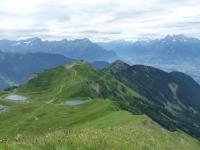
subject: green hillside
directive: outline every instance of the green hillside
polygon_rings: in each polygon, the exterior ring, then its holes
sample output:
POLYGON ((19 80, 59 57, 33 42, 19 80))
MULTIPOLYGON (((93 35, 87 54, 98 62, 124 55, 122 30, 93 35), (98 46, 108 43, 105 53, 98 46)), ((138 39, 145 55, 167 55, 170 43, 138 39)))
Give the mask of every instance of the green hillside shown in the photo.
POLYGON ((177 129, 177 128, 182 130, 193 136, 194 136, 200 139, 200 85, 193 80, 192 78, 185 74, 177 72, 168 73, 158 69, 148 66, 139 65, 135 65, 131 66, 121 61, 116 61, 107 68, 106 72, 113 75, 117 79, 147 99, 150 103, 147 108, 143 108, 143 112, 165 127, 173 131, 177 129))
POLYGON ((176 149, 195 150, 200 148, 200 145, 198 141, 190 137, 179 131, 177 132, 170 132, 151 120, 150 118, 144 115, 133 115, 126 111, 121 111, 118 106, 109 100, 92 100, 87 104, 73 107, 64 105, 49 104, 45 106, 40 110, 36 110, 27 115, 26 112, 19 112, 19 110, 13 119, 6 123, 8 124, 12 122, 17 122, 16 120, 21 119, 13 128, 8 129, 8 126, 3 128, 1 126, 1 132, 7 130, 6 135, 10 135, 10 138, 2 138, 0 149, 18 149, 22 150, 31 149, 37 150, 42 149, 46 150, 63 149, 105 149, 138 149, 167 150, 176 149), (14 132, 16 136, 11 136, 14 132))
POLYGON ((128 109, 127 105, 130 103, 134 103, 136 104, 131 106, 135 109, 130 108, 136 113, 143 113, 137 105, 146 105, 147 101, 141 96, 136 92, 127 87, 110 75, 103 73, 105 72, 95 70, 88 64, 84 62, 76 62, 69 65, 59 67, 55 69, 44 71, 46 72, 39 73, 35 79, 31 80, 25 85, 21 87, 17 90, 17 93, 29 96, 33 101, 35 98, 39 101, 48 99, 52 103, 60 102, 65 101, 69 99, 76 99, 105 98, 115 99, 121 106, 128 109))
POLYGON ((151 150, 176 149, 195 150, 200 149, 200 142, 179 130, 172 132, 162 127, 145 114, 144 108, 150 105, 150 101, 116 79, 111 75, 104 72, 95 70, 91 66, 84 62, 74 62, 69 65, 63 66, 36 74, 28 83, 18 88, 6 93, 0 95, 0 106, 7 111, 0 111, 0 149, 21 149, 33 149, 37 150, 44 149, 48 149, 52 150, 57 149, 103 149, 123 149, 127 150, 134 149, 153 149, 151 150), (15 98, 12 101, 9 97, 15 98), (73 104, 80 101, 82 103, 73 104), (25 97, 28 99, 23 99, 25 97), (24 100, 19 100, 21 98, 24 100))

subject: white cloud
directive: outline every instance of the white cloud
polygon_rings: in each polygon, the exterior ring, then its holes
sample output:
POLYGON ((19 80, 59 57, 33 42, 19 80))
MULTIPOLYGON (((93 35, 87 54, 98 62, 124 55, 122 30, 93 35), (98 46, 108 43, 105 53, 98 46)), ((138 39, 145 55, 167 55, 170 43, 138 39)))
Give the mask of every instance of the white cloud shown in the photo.
POLYGON ((96 41, 107 40, 127 39, 128 40, 142 38, 154 38, 166 35, 167 34, 184 34, 191 36, 200 37, 200 0, 140 0, 74 0, 28 0, 0 0, 0 38, 10 38, 14 39, 19 38, 37 36, 48 39, 75 38, 89 38, 96 41))

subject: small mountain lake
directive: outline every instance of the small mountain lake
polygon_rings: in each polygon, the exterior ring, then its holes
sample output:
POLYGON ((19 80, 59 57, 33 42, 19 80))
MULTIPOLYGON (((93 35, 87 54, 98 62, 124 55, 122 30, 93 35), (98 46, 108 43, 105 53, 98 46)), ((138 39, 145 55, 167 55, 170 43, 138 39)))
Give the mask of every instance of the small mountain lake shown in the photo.
POLYGON ((28 98, 27 97, 20 95, 10 95, 6 97, 7 100, 16 101, 24 101, 28 98))
POLYGON ((65 102, 65 104, 70 105, 77 105, 84 104, 90 101, 88 100, 69 100, 65 102))

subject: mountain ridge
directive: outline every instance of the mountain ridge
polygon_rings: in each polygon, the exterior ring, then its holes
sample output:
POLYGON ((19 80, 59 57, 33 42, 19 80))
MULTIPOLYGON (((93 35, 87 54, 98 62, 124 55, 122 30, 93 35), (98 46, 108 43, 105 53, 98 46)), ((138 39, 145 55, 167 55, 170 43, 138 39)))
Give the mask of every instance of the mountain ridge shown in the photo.
POLYGON ((116 59, 118 57, 115 52, 106 50, 98 45, 92 42, 88 39, 86 39, 66 40, 66 39, 58 41, 47 41, 49 40, 44 41, 39 38, 35 37, 36 38, 32 38, 23 40, 16 41, 4 40, 0 40, 0 49, 5 52, 24 53, 34 53, 38 52, 49 53, 60 54, 72 59, 76 59, 80 60, 83 59, 89 61, 112 61, 116 59))
POLYGON ((117 79, 129 87, 134 90, 147 99, 150 103, 150 111, 148 107, 147 108, 146 113, 158 122, 165 126, 163 123, 161 118, 165 118, 161 115, 167 116, 169 122, 170 122, 177 127, 194 136, 199 136, 198 127, 194 124, 199 124, 199 120, 197 116, 200 116, 200 100, 199 102, 200 96, 199 92, 200 90, 200 85, 194 81, 191 77, 183 73, 175 72, 169 73, 153 67, 141 65, 134 65, 130 66, 125 63, 122 64, 127 67, 121 67, 117 69, 114 62, 114 67, 112 63, 105 71, 113 75, 117 79), (199 112, 195 115, 194 116, 194 111, 195 112, 199 112), (155 111, 155 115, 151 113, 155 111), (192 109, 194 109, 193 113, 192 109))
MULTIPOLYGON (((27 53, 23 54, 19 53, 9 53, 1 52, 0 50, 0 68, 1 66, 0 75, 0 89, 5 89, 9 88, 13 86, 20 85, 26 82, 26 81, 32 73, 33 74, 42 71, 46 69, 49 69, 75 61, 74 59, 71 59, 59 54, 43 53, 27 53)), ((103 61, 96 61, 94 62, 90 62, 91 65, 95 68, 102 69, 110 63, 103 61)))

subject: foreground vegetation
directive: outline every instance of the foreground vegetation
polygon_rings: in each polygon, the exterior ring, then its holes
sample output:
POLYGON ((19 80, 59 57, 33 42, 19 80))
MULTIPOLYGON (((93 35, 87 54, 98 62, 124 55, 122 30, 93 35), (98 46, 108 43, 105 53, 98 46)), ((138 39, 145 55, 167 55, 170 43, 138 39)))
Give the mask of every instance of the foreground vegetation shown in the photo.
POLYGON ((37 107, 32 104, 15 104, 14 110, 0 115, 1 117, 0 132, 1 136, 0 141, 0 149, 15 150, 26 150, 31 149, 35 150, 76 149, 83 149, 81 150, 90 149, 98 149, 103 150, 108 149, 122 149, 126 150, 135 149, 141 150, 145 149, 160 150, 160 149, 165 150, 177 149, 186 150, 196 150, 200 148, 200 143, 196 140, 180 131, 175 132, 171 132, 163 128, 145 115, 133 115, 126 111, 122 111, 116 103, 109 100, 97 99, 81 105, 71 106, 60 104, 50 104, 42 105, 39 109, 32 110, 37 107))
POLYGON ((143 150, 151 149, 154 150, 170 150, 174 149, 189 150, 196 150, 200 148, 200 144, 195 140, 188 136, 180 132, 170 132, 162 128, 157 124, 147 117, 139 115, 135 116, 127 112, 123 111, 116 111, 109 114, 99 118, 93 121, 88 122, 84 124, 78 125, 70 129, 61 130, 57 131, 51 131, 43 136, 37 137, 21 137, 21 139, 17 139, 14 141, 8 141, 1 144, 1 149, 10 149, 23 150, 29 149, 38 150, 43 149, 41 150, 70 149, 78 149, 82 150, 89 149, 93 150, 94 149, 107 150, 105 149, 128 150, 132 149, 143 150))

